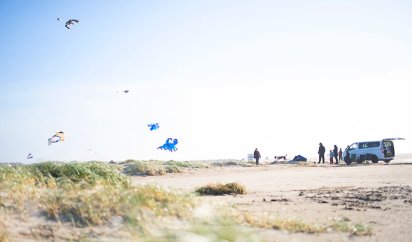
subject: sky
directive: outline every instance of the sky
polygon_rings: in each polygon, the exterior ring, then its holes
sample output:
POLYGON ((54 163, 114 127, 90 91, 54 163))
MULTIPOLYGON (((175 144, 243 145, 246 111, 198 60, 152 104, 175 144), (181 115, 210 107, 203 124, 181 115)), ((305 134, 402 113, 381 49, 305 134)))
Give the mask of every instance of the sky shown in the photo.
POLYGON ((27 153, 33 153, 33 161, 55 160, 64 161, 147 159, 177 160, 243 159, 257 147, 264 158, 279 155, 316 157, 319 142, 323 143, 328 151, 335 144, 342 148, 356 141, 378 140, 391 137, 404 137, 405 141, 394 141, 397 153, 412 153, 412 116, 409 109, 412 99, 409 84, 412 78, 412 3, 408 1, 361 1, 357 0, 339 1, 303 0, 281 1, 272 0, 144 1, 85 0, 57 1, 3 0, 0 4, 0 162, 27 162, 27 153), (170 152, 157 149, 169 137, 178 139, 177 152, 170 152), (60 130, 64 132, 67 140, 47 146, 47 139, 60 130), (80 19, 69 31, 63 24, 70 18, 80 19), (159 123, 160 129, 151 132, 147 126, 151 123, 159 123))

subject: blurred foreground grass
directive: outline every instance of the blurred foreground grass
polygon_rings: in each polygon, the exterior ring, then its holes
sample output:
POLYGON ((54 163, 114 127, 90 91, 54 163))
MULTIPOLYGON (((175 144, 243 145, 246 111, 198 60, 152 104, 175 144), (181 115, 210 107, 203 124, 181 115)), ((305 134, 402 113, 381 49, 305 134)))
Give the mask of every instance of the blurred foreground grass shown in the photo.
MULTIPOLYGON (((68 163, 48 162, 26 165, 0 165, 0 242, 12 241, 18 232, 12 227, 18 220, 19 230, 31 231, 23 240, 36 238, 37 240, 98 241, 157 241, 161 242, 194 241, 216 242, 221 241, 237 242, 246 241, 262 241, 255 228, 281 230, 297 233, 322 233, 329 229, 340 232, 349 232, 355 235, 371 235, 371 230, 360 225, 354 227, 347 223, 336 223, 328 227, 313 226, 300 221, 253 217, 242 211, 232 208, 222 208, 218 211, 195 195, 198 193, 185 193, 170 190, 157 186, 133 186, 126 174, 151 174, 154 166, 165 172, 176 172, 180 169, 205 168, 205 164, 194 162, 160 162, 128 161, 121 166, 98 162, 74 162, 68 163), (46 227, 46 231, 33 236, 33 230, 46 227), (101 231, 97 235, 95 231, 101 231), (90 228, 90 231, 83 230, 90 228)), ((205 186, 200 188, 203 195, 227 193, 232 194, 245 194, 246 188, 237 182, 216 186, 205 186)))
MULTIPOLYGON (((215 215, 211 217, 207 214, 202 217, 198 211, 200 203, 192 193, 183 193, 156 186, 134 186, 129 182, 128 177, 120 172, 117 166, 97 162, 71 163, 45 162, 28 165, 0 165, 0 216, 17 217, 22 220, 31 221, 34 213, 44 222, 51 221, 64 225, 67 229, 79 232, 82 228, 91 227, 99 228, 106 227, 118 227, 121 232, 127 234, 120 240, 133 241, 182 241, 193 238, 203 238, 204 241, 261 241, 258 237, 252 233, 251 229, 235 223, 233 219, 215 215)), ((13 229, 9 227, 7 221, 0 225, 0 242, 9 241, 14 235, 13 229)), ((68 237, 64 237, 68 240, 77 240, 80 238, 68 237)), ((88 241, 93 240, 85 235, 81 235, 88 241)), ((168 164, 178 167, 185 164, 168 164)), ((58 236, 58 232, 52 232, 53 236, 58 236)), ((105 235, 111 242, 110 235, 105 235)), ((95 241, 105 240, 100 237, 95 241)))

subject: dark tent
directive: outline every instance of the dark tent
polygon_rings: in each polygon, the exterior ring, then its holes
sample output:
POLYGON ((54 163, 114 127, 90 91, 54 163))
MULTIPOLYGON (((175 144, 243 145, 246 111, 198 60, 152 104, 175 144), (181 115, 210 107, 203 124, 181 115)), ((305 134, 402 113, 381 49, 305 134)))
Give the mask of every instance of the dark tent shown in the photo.
POLYGON ((294 162, 305 161, 306 163, 307 160, 308 159, 300 155, 297 155, 297 157, 296 155, 292 161, 294 162))

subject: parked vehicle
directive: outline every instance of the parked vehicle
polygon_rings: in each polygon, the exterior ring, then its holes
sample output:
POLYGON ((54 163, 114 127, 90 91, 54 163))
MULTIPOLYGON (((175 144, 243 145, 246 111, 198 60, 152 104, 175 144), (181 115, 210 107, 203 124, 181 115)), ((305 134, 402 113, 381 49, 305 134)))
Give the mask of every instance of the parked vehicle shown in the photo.
POLYGON ((372 141, 356 142, 347 147, 344 153, 344 160, 348 165, 352 162, 362 163, 365 161, 369 160, 373 163, 377 163, 379 161, 383 161, 387 163, 395 158, 395 149, 394 145, 393 140, 405 140, 402 138, 389 138, 376 141, 372 141))

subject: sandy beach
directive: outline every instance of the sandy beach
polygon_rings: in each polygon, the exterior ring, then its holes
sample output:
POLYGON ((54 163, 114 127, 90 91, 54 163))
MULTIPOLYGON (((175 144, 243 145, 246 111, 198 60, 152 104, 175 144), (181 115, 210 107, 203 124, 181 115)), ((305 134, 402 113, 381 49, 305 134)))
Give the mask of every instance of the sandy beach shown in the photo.
POLYGON ((303 165, 277 164, 266 164, 256 167, 224 167, 200 170, 193 170, 186 173, 152 177, 133 177, 132 181, 136 184, 156 184, 167 187, 187 191, 194 191, 197 187, 211 183, 219 183, 238 182, 244 185, 248 191, 246 195, 205 197, 203 199, 217 205, 231 205, 255 215, 269 214, 284 219, 297 219, 309 224, 326 225, 334 221, 347 221, 353 223, 360 223, 372 228, 372 235, 366 236, 354 236, 349 234, 332 232, 316 234, 298 233, 288 233, 276 230, 262 230, 263 238, 269 241, 412 241, 412 233, 410 229, 412 223, 412 157, 404 155, 388 164, 380 163, 348 166, 344 165, 314 164, 310 162, 303 165))
MULTIPOLYGON (((20 166, 15 174, 10 166, 3 166, 3 176, 11 178, 3 180, 4 189, 0 191, 0 241, 151 241, 217 241, 231 233, 229 241, 283 242, 290 241, 378 241, 412 241, 412 175, 412 155, 400 155, 397 159, 389 163, 343 165, 316 164, 312 161, 296 164, 267 162, 255 167, 252 163, 219 161, 213 162, 206 166, 191 166, 176 172, 149 176, 130 174, 130 169, 121 169, 138 164, 150 164, 154 167, 155 161, 123 163, 110 165, 105 163, 46 163, 34 165, 29 169, 52 169, 54 164, 62 171, 73 168, 78 170, 70 176, 75 179, 78 174, 91 174, 79 180, 82 184, 56 182, 46 187, 41 180, 34 184, 31 176, 20 166), (237 182, 247 190, 245 194, 214 196, 201 196, 193 192, 198 188, 213 183, 223 184, 237 182), (114 180, 116 185, 95 186, 91 183, 97 174, 107 174, 97 179, 114 180), (232 218, 235 223, 230 225, 218 222, 219 218, 232 218), (203 232, 194 233, 186 226, 201 226, 203 232), (139 228, 157 228, 153 230, 144 230, 137 236, 134 231, 139 228), (141 224, 130 223, 135 216, 142 220, 141 224), (183 239, 188 233, 201 240, 183 239), (150 215, 152 211, 163 211, 154 217, 150 215), (171 233, 172 237, 165 237, 165 233, 171 233), (224 232, 217 232, 215 228, 220 228, 224 232)), ((191 163, 180 162, 182 166, 191 163)))

